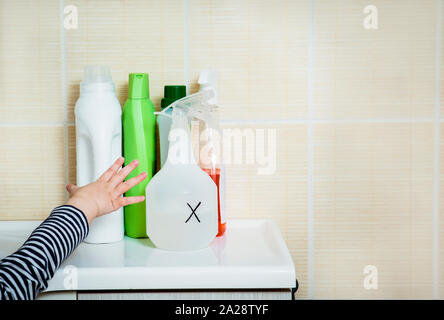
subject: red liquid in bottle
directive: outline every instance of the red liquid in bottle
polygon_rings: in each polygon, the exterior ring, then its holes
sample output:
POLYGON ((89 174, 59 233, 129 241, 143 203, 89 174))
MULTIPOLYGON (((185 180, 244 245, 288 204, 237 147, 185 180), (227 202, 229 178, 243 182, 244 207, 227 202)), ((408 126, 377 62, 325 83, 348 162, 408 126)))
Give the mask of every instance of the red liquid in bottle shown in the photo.
POLYGON ((222 236, 225 232, 226 228, 226 224, 225 220, 222 224, 221 220, 220 203, 220 191, 219 187, 220 181, 220 169, 209 169, 203 168, 202 170, 206 172, 212 179, 215 183, 217 187, 218 201, 218 232, 217 237, 222 236))

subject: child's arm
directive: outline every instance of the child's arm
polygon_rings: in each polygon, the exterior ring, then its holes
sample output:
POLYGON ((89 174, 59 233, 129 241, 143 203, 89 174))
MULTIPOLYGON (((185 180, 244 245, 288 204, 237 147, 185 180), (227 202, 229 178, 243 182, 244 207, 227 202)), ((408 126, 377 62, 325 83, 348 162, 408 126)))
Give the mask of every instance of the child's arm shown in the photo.
POLYGON ((119 171, 124 162, 124 158, 120 158, 96 181, 83 187, 68 185, 67 189, 70 194, 70 198, 65 205, 55 208, 50 215, 31 235, 19 250, 0 261, 0 299, 34 299, 39 292, 47 288, 48 282, 53 276, 56 270, 64 260, 68 257, 87 235, 89 230, 89 224, 97 217, 114 211, 123 206, 143 201, 145 196, 131 197, 121 197, 121 195, 146 178, 146 172, 124 182, 130 172, 137 166, 138 162, 134 161, 119 171))

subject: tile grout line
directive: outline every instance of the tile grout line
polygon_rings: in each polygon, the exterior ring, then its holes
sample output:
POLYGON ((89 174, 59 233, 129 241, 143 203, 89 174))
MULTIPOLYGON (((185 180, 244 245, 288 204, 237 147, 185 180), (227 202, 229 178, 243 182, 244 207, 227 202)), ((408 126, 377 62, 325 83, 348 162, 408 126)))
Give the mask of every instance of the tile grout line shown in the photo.
POLYGON ((309 33, 308 56, 308 122, 307 120, 308 127, 308 221, 307 225, 308 229, 308 279, 309 277, 308 295, 309 299, 313 299, 314 291, 314 216, 313 206, 314 198, 313 194, 314 190, 313 183, 313 126, 312 117, 313 113, 314 75, 314 68, 313 70, 314 58, 313 50, 314 44, 314 0, 310 0, 310 12, 309 33))
POLYGON ((441 61, 442 13, 442 0, 437 0, 436 33, 435 50, 435 94, 434 101, 435 110, 434 133, 434 180, 433 213, 433 295, 435 299, 439 299, 439 216, 440 175, 440 121, 441 123, 440 114, 440 85, 441 61))
POLYGON ((189 0, 184 0, 184 80, 186 87, 186 93, 189 94, 190 90, 190 4, 189 0))
MULTIPOLYGON (((60 13, 61 41, 61 63, 62 93, 62 99, 64 119, 63 121, 64 137, 64 172, 65 186, 68 182, 69 178, 69 168, 68 163, 69 159, 68 152, 68 130, 67 107, 67 96, 66 73, 66 54, 65 39, 64 16, 64 6, 65 8, 64 0, 60 0, 60 13)), ((65 198, 67 197, 67 193, 65 191, 65 198)))
MULTIPOLYGON (((360 118, 338 119, 313 119, 315 118, 307 119, 309 118, 301 119, 256 119, 234 120, 221 120, 221 123, 226 124, 307 124, 311 123, 318 124, 345 124, 368 123, 434 123, 436 120, 433 116, 429 118, 384 118, 367 118, 358 119, 360 118)), ((444 122, 444 118, 440 118, 442 119, 437 119, 441 122, 444 122)))
MULTIPOLYGON (((389 124, 396 123, 433 123, 437 122, 444 123, 444 118, 419 118, 415 119, 409 118, 376 119, 378 118, 360 119, 353 119, 348 119, 276 119, 272 120, 262 119, 228 120, 221 120, 220 123, 227 125, 256 125, 254 124, 263 125, 302 124, 308 125, 309 123, 316 124, 345 124, 368 123, 385 123, 389 124)), ((55 127, 67 125, 68 126, 75 126, 75 121, 45 122, 0 122, 0 127, 12 127, 35 126, 55 126, 55 127)))
POLYGON ((61 121, 59 122, 9 122, 0 122, 0 127, 57 127, 72 126, 76 123, 68 121, 66 122, 61 121))

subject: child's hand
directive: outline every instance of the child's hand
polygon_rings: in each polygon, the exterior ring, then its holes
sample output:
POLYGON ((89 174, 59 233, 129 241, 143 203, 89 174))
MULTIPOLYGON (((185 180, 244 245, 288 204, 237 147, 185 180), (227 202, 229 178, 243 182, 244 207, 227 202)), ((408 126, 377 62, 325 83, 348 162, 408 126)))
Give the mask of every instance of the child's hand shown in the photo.
POLYGON ((121 197, 121 195, 145 179, 148 175, 144 172, 126 181, 123 180, 138 166, 139 162, 135 160, 125 167, 118 171, 124 162, 124 158, 120 157, 98 180, 82 187, 78 187, 72 184, 68 184, 66 188, 70 195, 70 197, 66 204, 74 206, 83 211, 87 218, 89 225, 93 219, 100 216, 114 211, 124 206, 144 201, 145 196, 121 197))

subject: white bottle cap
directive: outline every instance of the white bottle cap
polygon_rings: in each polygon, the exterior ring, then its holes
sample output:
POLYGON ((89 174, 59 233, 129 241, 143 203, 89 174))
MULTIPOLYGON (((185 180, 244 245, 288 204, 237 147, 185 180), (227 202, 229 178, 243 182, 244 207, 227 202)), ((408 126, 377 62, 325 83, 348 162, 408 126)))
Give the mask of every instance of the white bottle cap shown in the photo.
POLYGON ((87 83, 107 83, 112 82, 112 77, 111 72, 109 67, 100 65, 89 65, 91 66, 86 66, 84 69, 83 78, 82 82, 86 84, 87 83))

